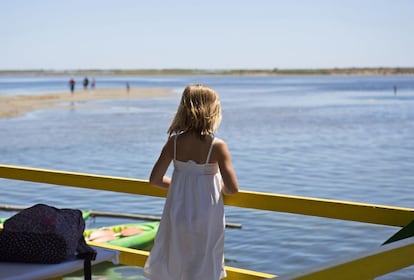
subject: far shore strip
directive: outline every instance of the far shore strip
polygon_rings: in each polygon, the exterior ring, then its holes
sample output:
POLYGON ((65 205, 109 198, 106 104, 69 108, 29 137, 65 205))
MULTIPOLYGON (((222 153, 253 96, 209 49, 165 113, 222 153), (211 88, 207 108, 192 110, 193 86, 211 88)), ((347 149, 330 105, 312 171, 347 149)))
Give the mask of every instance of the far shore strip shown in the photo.
POLYGON ((53 109, 67 109, 77 105, 77 102, 82 102, 104 100, 153 98, 160 97, 172 96, 172 90, 167 88, 132 88, 128 91, 124 88, 115 88, 113 89, 99 89, 79 90, 72 92, 54 93, 26 95, 4 96, 0 96, 0 118, 11 118, 22 115, 30 111, 36 110, 53 109))

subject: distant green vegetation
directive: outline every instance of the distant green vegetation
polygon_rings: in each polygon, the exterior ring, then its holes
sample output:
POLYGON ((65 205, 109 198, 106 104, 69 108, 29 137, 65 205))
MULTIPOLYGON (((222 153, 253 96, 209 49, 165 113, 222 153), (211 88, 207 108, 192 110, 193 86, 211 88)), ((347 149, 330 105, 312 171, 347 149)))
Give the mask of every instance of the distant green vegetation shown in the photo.
POLYGON ((343 68, 321 69, 246 69, 213 70, 195 69, 137 69, 133 70, 117 69, 106 69, 53 70, 0 70, 0 75, 63 75, 67 76, 74 75, 99 76, 106 75, 132 75, 136 76, 143 75, 414 75, 414 67, 396 68, 385 68, 343 68))

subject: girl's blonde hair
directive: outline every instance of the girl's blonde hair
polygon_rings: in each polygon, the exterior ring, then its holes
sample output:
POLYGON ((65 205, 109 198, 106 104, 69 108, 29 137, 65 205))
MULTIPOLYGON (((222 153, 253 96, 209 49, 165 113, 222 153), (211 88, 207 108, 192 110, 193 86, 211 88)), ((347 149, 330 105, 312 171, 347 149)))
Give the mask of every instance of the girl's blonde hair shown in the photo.
POLYGON ((185 88, 175 116, 168 130, 169 135, 190 131, 194 132, 202 136, 214 134, 218 127, 221 121, 221 108, 218 94, 212 89, 206 86, 199 84, 195 84, 193 85, 189 85, 185 88))

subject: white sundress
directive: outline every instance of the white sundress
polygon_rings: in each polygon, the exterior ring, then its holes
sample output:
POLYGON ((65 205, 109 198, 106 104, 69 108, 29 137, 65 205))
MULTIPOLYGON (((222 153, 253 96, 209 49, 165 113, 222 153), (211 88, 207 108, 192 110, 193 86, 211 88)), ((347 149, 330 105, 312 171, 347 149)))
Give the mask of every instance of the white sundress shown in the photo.
POLYGON ((152 249, 144 267, 144 275, 152 280, 216 280, 226 277, 224 266, 224 242, 225 222, 223 198, 221 192, 221 177, 217 163, 212 164, 208 163, 213 146, 214 138, 211 144, 205 164, 198 164, 193 161, 183 162, 176 159, 176 136, 174 142, 174 169, 158 232, 152 249))

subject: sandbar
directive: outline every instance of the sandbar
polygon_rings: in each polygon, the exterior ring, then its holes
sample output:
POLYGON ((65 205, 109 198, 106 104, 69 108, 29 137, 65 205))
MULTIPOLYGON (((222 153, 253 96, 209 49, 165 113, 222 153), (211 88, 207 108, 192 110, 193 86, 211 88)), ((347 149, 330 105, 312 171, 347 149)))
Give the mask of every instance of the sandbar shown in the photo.
POLYGON ((113 88, 109 89, 100 89, 78 90, 73 92, 53 93, 29 95, 0 96, 0 118, 13 118, 34 110, 57 109, 67 109, 79 102, 83 103, 88 101, 109 100, 132 99, 152 98, 172 96, 172 90, 168 88, 132 88, 128 91, 124 88, 113 88))

